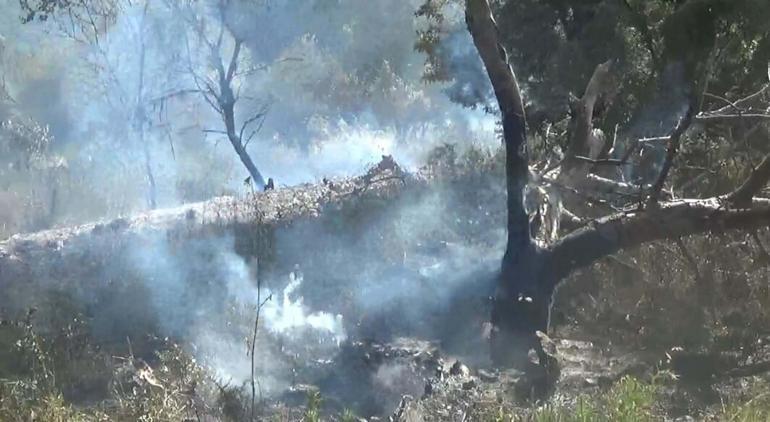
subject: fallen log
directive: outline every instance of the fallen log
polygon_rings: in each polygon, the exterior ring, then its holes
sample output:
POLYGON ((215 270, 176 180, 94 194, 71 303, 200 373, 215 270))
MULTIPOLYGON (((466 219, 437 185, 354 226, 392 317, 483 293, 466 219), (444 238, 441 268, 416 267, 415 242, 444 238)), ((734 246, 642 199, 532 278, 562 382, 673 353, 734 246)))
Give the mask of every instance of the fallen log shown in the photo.
POLYGON ((242 198, 222 197, 169 209, 156 210, 130 217, 123 217, 104 222, 96 222, 26 234, 18 234, 0 243, 0 289, 3 293, 0 303, 0 312, 15 308, 14 297, 27 299, 44 290, 50 290, 51 284, 78 286, 96 278, 107 279, 112 277, 105 271, 129 249, 140 247, 147 239, 161 236, 167 240, 179 242, 215 236, 233 236, 237 251, 245 256, 255 256, 269 248, 265 244, 273 230, 299 221, 316 218, 330 211, 349 208, 351 204, 374 200, 391 200, 406 191, 415 191, 427 186, 428 177, 406 174, 388 157, 384 161, 362 176, 336 180, 324 179, 322 183, 302 185, 285 189, 254 193, 242 198))

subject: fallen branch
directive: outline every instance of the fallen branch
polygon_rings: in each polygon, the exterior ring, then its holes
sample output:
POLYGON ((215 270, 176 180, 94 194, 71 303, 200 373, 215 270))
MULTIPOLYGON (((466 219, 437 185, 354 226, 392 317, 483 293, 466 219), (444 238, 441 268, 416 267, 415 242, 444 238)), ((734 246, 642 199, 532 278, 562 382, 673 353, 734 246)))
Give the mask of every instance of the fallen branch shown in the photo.
POLYGON ((243 198, 223 197, 169 209, 160 209, 129 217, 14 236, 0 243, 0 291, 13 285, 22 286, 42 285, 49 281, 61 285, 97 278, 123 248, 152 236, 162 236, 180 241, 208 236, 214 233, 229 233, 239 236, 259 227, 276 227, 286 225, 298 220, 316 218, 328 209, 337 209, 369 196, 384 199, 394 199, 406 191, 419 191, 429 186, 430 180, 418 174, 395 178, 390 170, 382 170, 370 175, 338 180, 328 184, 307 184, 289 188, 250 195, 243 198), (63 262, 81 259, 87 257, 89 265, 68 265, 65 272, 61 267, 63 262))

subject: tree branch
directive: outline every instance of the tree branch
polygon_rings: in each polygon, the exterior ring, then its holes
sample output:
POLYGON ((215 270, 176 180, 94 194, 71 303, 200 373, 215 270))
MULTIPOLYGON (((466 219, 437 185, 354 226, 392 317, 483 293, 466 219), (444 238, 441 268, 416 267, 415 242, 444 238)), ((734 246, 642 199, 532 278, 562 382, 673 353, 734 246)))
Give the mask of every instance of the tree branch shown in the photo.
POLYGON ((706 115, 713 114, 723 114, 727 113, 729 109, 740 109, 745 111, 747 106, 751 107, 755 100, 760 100, 767 93, 770 88, 770 84, 765 84, 761 89, 754 93, 736 101, 732 102, 728 105, 719 109, 709 112, 705 113, 706 115))
POLYGON ((764 113, 758 113, 742 113, 714 114, 710 113, 706 114, 699 114, 696 118, 696 120, 701 121, 727 120, 744 119, 761 119, 765 120, 770 119, 770 114, 764 113))
POLYGON ((228 68, 226 75, 226 80, 228 83, 232 82, 234 76, 237 70, 238 64, 238 59, 242 45, 242 41, 239 39, 235 39, 235 44, 234 49, 228 68))
POLYGON ((583 176, 588 173, 589 166, 580 160, 574 159, 579 155, 587 155, 591 159, 597 159, 598 153, 591 153, 590 148, 600 152, 602 145, 591 148, 590 142, 593 132, 593 116, 596 103, 600 97, 607 89, 612 60, 597 65, 587 85, 583 96, 575 103, 575 113, 573 119, 573 127, 572 132, 565 156, 565 160, 562 174, 572 179, 583 176))
POLYGON ((589 157, 578 156, 573 157, 577 160, 597 165, 611 165, 616 166, 625 165, 629 164, 626 159, 593 159, 589 157))
POLYGON ((682 200, 661 204, 656 208, 638 211, 620 213, 594 221, 584 228, 567 235, 549 248, 549 268, 553 268, 556 283, 575 269, 586 266, 603 257, 614 253, 621 249, 637 247, 648 242, 710 232, 715 233, 738 229, 753 229, 770 225, 770 199, 754 199, 751 208, 728 208, 725 195, 708 199, 694 200, 682 200))
POLYGON ((655 206, 657 203, 665 182, 667 178, 680 145, 681 138, 689 127, 695 114, 695 106, 691 102, 684 117, 680 120, 670 137, 666 155, 661 171, 656 181, 653 185, 648 200, 648 206, 655 206))
MULTIPOLYGON (((259 119, 265 117, 267 113, 269 107, 265 104, 262 108, 249 118, 244 121, 239 132, 239 139, 243 139, 244 132, 248 127, 250 125, 259 119)), ((260 124, 258 129, 261 129, 262 124, 260 124)))

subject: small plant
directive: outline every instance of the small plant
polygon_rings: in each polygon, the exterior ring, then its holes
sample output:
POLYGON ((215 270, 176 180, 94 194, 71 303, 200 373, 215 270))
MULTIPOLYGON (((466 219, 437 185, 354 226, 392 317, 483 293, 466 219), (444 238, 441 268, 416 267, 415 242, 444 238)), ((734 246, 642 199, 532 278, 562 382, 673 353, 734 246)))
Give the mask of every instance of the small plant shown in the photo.
POLYGON ((345 409, 340 418, 340 422, 357 422, 358 418, 355 414, 351 409, 345 409))
POLYGON ((765 422, 770 421, 770 391, 767 382, 760 382, 751 386, 749 390, 748 397, 753 397, 746 401, 730 403, 724 406, 717 418, 719 421, 736 422, 765 422))
POLYGON ((607 398, 606 409, 609 420, 621 422, 629 422, 653 420, 653 411, 658 390, 657 385, 644 383, 633 377, 625 376, 618 383, 613 386, 607 398))
POLYGON ((536 410, 532 415, 530 419, 534 422, 566 422, 571 420, 568 412, 564 409, 558 407, 554 405, 546 405, 541 408, 536 410))
POLYGON ((308 393, 307 400, 307 404, 305 412, 303 417, 303 421, 308 422, 320 422, 320 410, 322 402, 322 398, 319 391, 312 391, 308 393))
POLYGON ((599 418, 597 410, 595 404, 586 397, 582 396, 578 398, 577 405, 575 411, 575 422, 589 422, 597 420, 599 418))

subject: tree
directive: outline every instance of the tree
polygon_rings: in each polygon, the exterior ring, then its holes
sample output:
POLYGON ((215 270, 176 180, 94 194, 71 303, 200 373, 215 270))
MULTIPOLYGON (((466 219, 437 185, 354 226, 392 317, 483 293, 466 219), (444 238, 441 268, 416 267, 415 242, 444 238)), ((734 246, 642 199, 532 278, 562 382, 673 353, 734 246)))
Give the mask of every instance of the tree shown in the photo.
MULTIPOLYGON (((687 100, 685 111, 677 116, 677 122, 661 140, 667 145, 664 159, 652 183, 637 189, 635 202, 608 215, 577 219, 581 227, 547 244, 536 241, 531 230, 531 217, 525 204, 528 183, 550 190, 563 189, 565 180, 554 177, 552 171, 569 172, 570 183, 584 191, 592 189, 589 182, 602 179, 588 173, 591 167, 578 164, 625 165, 627 158, 598 160, 584 155, 596 116, 594 109, 610 67, 610 62, 597 65, 582 98, 573 100, 572 128, 565 156, 557 165, 535 173, 537 177, 531 178, 529 147, 526 130, 525 108, 520 89, 505 49, 488 0, 466 0, 466 23, 492 85, 502 118, 506 158, 508 237, 493 306, 491 348, 493 360, 500 365, 523 365, 531 348, 537 350, 544 366, 547 362, 535 332, 547 330, 552 296, 559 283, 573 271, 620 250, 663 239, 675 240, 689 235, 730 230, 750 230, 770 225, 770 199, 757 197, 770 178, 770 155, 766 155, 738 187, 729 192, 702 198, 665 200, 663 195, 684 137, 694 130, 693 125, 706 126, 713 120, 747 120, 755 122, 766 118, 754 113, 758 99, 768 88, 767 82, 756 93, 734 101, 723 107, 705 111, 702 96, 709 76, 713 74, 713 55, 715 31, 705 33, 698 43, 682 39, 674 28, 687 32, 686 17, 714 26, 718 19, 711 14, 726 13, 720 2, 689 1, 671 16, 678 25, 670 24, 665 62, 685 68, 681 81, 687 100), (674 49, 674 40, 695 47, 674 49), (702 7, 713 6, 704 16, 702 7)), ((613 192, 620 193, 621 185, 615 185, 613 192)), ((565 215, 558 215, 555 220, 565 219, 565 215)), ((650 141, 635 139, 631 143, 650 141)))
POLYGON ((119 144, 135 146, 141 157, 146 184, 146 204, 149 209, 156 209, 158 201, 157 186, 150 143, 154 138, 150 132, 156 121, 149 112, 152 107, 153 90, 171 82, 171 75, 151 74, 148 56, 156 59, 161 56, 157 51, 169 52, 161 46, 157 34, 152 45, 148 45, 147 34, 153 32, 150 10, 150 2, 137 2, 114 0, 100 2, 84 1, 46 1, 31 4, 28 0, 19 2, 26 14, 22 19, 27 22, 52 18, 61 34, 81 45, 88 51, 87 75, 83 79, 83 83, 99 94, 92 98, 106 114, 121 117, 100 122, 103 135, 119 144), (124 62, 123 49, 128 50, 130 59, 124 62), (123 19, 128 24, 118 25, 118 19, 123 19), (126 72, 127 68, 136 69, 136 72, 126 72), (120 26, 112 35, 108 33, 120 26), (127 125, 120 129, 121 124, 127 125))
POLYGON ((236 123, 236 104, 241 98, 240 93, 242 78, 260 69, 259 67, 245 67, 243 40, 237 37, 228 25, 232 7, 230 0, 218 0, 211 2, 187 2, 171 0, 156 5, 151 2, 137 3, 117 0, 104 2, 96 1, 42 0, 36 1, 20 0, 25 22, 54 18, 61 30, 70 37, 96 49, 94 69, 103 74, 118 99, 111 104, 126 110, 118 114, 131 115, 130 128, 136 135, 142 153, 148 188, 148 206, 154 209, 157 203, 157 190, 149 145, 149 131, 155 124, 151 111, 164 108, 167 101, 189 94, 199 94, 220 116, 225 127, 224 131, 212 129, 206 132, 225 134, 255 185, 261 190, 266 182, 246 149, 251 139, 258 131, 266 115, 267 106, 261 106, 237 128, 236 123), (133 37, 136 61, 135 81, 123 81, 104 47, 100 35, 126 10, 132 8, 140 11, 133 37), (188 26, 180 30, 184 34, 187 59, 184 71, 190 78, 182 77, 171 71, 179 63, 170 63, 179 57, 166 51, 170 47, 157 37, 147 40, 146 35, 151 28, 153 34, 158 33, 150 20, 158 18, 149 9, 165 8, 164 12, 177 13, 168 23, 174 27, 176 23, 183 22, 188 26), (151 74, 146 58, 153 53, 169 61, 163 75, 151 74), (180 86, 177 82, 190 82, 190 86, 180 86))
POLYGON ((208 11, 205 3, 199 11, 194 5, 168 2, 172 9, 179 11, 190 26, 194 40, 186 39, 188 62, 188 70, 195 86, 194 91, 200 94, 205 100, 220 116, 225 126, 225 131, 209 130, 209 132, 220 133, 226 136, 240 160, 249 172, 250 179, 260 190, 265 188, 266 182, 246 149, 253 136, 258 132, 269 108, 265 104, 241 123, 240 128, 236 126, 235 104, 241 99, 241 78, 259 69, 259 67, 244 68, 245 62, 243 55, 243 39, 228 27, 228 19, 232 12, 230 0, 216 0, 213 5, 213 19, 207 18, 208 11), (195 62, 197 53, 193 51, 190 44, 194 41, 205 48, 207 72, 203 73, 198 70, 195 62), (227 61, 223 59, 229 47, 230 52, 227 61), (214 78, 208 75, 214 73, 214 78))

